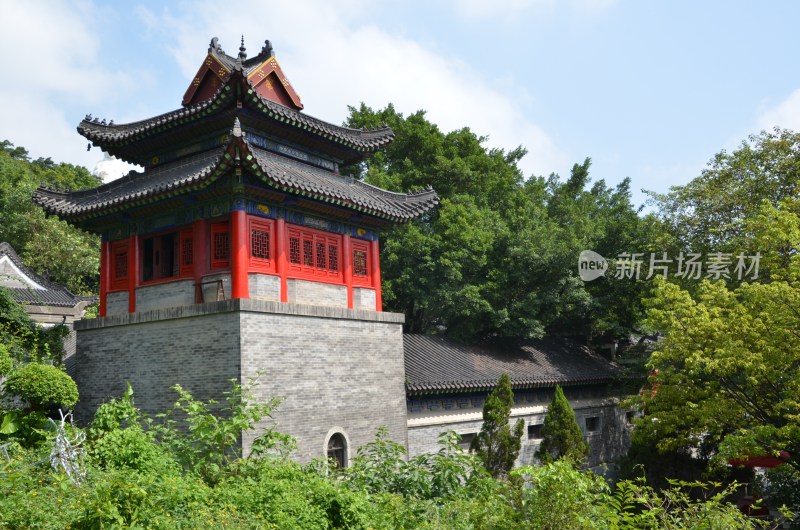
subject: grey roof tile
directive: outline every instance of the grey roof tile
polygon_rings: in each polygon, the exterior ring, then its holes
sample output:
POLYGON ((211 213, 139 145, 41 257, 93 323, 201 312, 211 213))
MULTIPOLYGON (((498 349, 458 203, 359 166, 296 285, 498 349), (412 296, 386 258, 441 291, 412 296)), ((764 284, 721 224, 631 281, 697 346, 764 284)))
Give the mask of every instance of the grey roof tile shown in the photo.
POLYGON ((621 374, 619 367, 586 347, 567 339, 557 338, 534 339, 470 346, 461 345, 442 337, 413 334, 404 334, 404 343, 406 387, 409 394, 476 391, 485 391, 494 388, 502 373, 509 373, 514 388, 552 387, 558 384, 587 384, 610 382, 621 374))
POLYGON ((355 129, 332 124, 264 98, 252 89, 252 84, 238 72, 234 72, 212 98, 183 108, 144 120, 126 124, 107 123, 89 115, 78 125, 78 132, 92 142, 102 147, 117 145, 139 138, 144 138, 165 126, 174 127, 192 120, 196 117, 223 108, 233 106, 232 94, 236 91, 230 88, 236 83, 243 83, 246 90, 245 105, 267 117, 306 131, 311 134, 345 145, 359 152, 371 152, 390 143, 395 136, 389 126, 373 129, 355 129))
POLYGON ((5 287, 19 304, 25 304, 45 306, 74 307, 81 302, 97 300, 93 297, 76 296, 64 287, 53 283, 29 269, 11 246, 6 242, 1 242, 0 247, 0 258, 4 256, 8 257, 21 272, 30 279, 45 289, 41 289, 14 287, 5 287))
POLYGON ((34 194, 33 200, 47 211, 66 218, 77 217, 97 212, 133 201, 157 196, 167 191, 181 189, 196 183, 213 171, 220 161, 224 149, 220 148, 161 166, 150 168, 143 173, 132 171, 122 178, 92 189, 74 192, 65 192, 55 191, 40 187, 34 194))
MULTIPOLYGON (((438 197, 432 189, 412 194, 389 192, 359 181, 249 145, 245 140, 243 145, 246 152, 252 153, 251 163, 245 169, 258 175, 276 188, 292 193, 394 221, 410 220, 433 208, 438 202, 438 197)), ((66 218, 75 218, 94 214, 135 201, 159 198, 162 193, 202 184, 217 172, 227 146, 160 166, 147 168, 144 173, 132 172, 120 179, 90 190, 66 193, 41 188, 34 193, 34 201, 47 211, 66 218)), ((239 141, 235 134, 231 142, 239 141)))

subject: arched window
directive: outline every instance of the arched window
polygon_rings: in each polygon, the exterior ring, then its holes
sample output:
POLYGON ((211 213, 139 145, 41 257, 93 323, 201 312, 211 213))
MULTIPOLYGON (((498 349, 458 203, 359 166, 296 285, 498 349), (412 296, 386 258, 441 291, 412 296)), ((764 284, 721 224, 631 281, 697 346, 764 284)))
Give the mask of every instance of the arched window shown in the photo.
POLYGON ((336 466, 342 468, 346 467, 347 463, 347 443, 344 437, 341 433, 334 433, 329 439, 327 447, 327 458, 334 461, 336 466))

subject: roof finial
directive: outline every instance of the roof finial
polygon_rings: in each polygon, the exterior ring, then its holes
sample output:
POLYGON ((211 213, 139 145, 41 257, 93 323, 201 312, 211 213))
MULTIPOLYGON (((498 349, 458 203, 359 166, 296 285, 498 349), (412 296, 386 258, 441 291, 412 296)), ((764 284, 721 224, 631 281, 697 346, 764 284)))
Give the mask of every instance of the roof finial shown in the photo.
POLYGON ((268 58, 274 55, 274 51, 270 41, 269 40, 265 40, 265 44, 260 53, 262 55, 264 55, 268 58))
POLYGON ((208 51, 209 53, 214 52, 218 54, 222 54, 223 52, 222 48, 218 41, 220 40, 216 37, 213 37, 211 40, 208 51))
POLYGON ((239 49, 239 53, 238 56, 241 61, 243 61, 247 58, 246 49, 244 43, 244 37, 242 34, 241 41, 241 45, 239 49))

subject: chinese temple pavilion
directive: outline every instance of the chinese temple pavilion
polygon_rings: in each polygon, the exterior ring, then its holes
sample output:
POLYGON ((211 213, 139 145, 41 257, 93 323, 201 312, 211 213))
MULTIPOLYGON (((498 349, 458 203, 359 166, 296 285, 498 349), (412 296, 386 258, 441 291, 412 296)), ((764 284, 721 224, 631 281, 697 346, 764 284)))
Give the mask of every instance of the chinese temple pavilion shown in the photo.
POLYGON ((301 460, 322 456, 332 447, 344 463, 351 448, 371 440, 378 426, 387 425, 394 440, 406 444, 402 315, 382 312, 378 236, 381 228, 420 216, 439 201, 433 189, 411 194, 387 192, 344 174, 343 168, 359 163, 368 154, 387 145, 394 137, 389 127, 367 130, 341 127, 304 114, 302 101, 279 65, 269 41, 256 56, 248 59, 243 40, 237 56, 226 55, 215 37, 178 110, 138 122, 121 124, 86 116, 77 131, 101 150, 145 169, 93 189, 75 192, 40 188, 33 198, 43 209, 79 227, 102 236, 100 318, 77 323, 77 380, 82 397, 76 413, 86 421, 101 402, 122 393, 128 381, 137 393, 137 404, 149 413, 163 410, 175 399, 168 387, 179 383, 200 398, 220 398, 232 379, 243 381, 266 371, 259 393, 285 398, 276 416, 280 428, 296 437, 301 460))
POLYGON ((225 298, 270 300, 381 311, 378 230, 388 224, 414 218, 437 204, 433 190, 408 195, 388 192, 341 174, 339 168, 359 162, 367 154, 386 145, 394 138, 391 129, 357 130, 334 125, 303 114, 301 100, 279 66, 268 40, 259 54, 249 60, 243 44, 236 58, 227 55, 213 38, 207 56, 185 94, 182 109, 131 124, 115 124, 87 116, 77 128, 92 144, 121 159, 145 168, 92 190, 71 193, 40 189, 34 198, 44 209, 81 228, 102 235, 100 316, 186 305, 225 298))

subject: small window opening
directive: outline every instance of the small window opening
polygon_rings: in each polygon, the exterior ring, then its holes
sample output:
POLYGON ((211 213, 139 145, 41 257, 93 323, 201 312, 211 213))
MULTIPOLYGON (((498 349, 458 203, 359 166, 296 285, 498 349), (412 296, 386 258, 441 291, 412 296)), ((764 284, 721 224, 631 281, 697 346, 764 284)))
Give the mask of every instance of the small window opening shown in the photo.
POLYGON ((532 424, 528 426, 527 432, 529 440, 538 440, 543 439, 542 428, 543 430, 543 424, 532 424))
POLYGON ((334 465, 339 468, 343 468, 347 466, 346 455, 347 444, 344 436, 340 433, 335 433, 329 438, 327 449, 327 457, 329 461, 333 461, 334 465))
POLYGON ((585 417, 585 427, 587 433, 591 432, 595 432, 599 430, 600 422, 600 418, 596 416, 592 417, 585 417))
POLYGON ((459 440, 458 444, 463 450, 468 451, 470 448, 472 442, 478 434, 476 433, 465 433, 459 435, 459 440))

